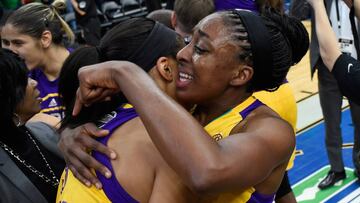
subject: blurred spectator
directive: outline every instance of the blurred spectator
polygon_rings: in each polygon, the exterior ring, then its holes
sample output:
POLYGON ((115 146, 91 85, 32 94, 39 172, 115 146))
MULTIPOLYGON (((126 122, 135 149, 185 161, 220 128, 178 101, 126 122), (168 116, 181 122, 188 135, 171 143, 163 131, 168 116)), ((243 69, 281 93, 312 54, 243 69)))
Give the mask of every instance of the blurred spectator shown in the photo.
POLYGON ((94 0, 71 0, 72 5, 75 10, 75 15, 77 24, 82 28, 82 31, 83 37, 87 45, 94 46, 98 45, 99 42, 101 37, 101 26, 100 21, 97 16, 97 9, 96 4, 94 0))
MULTIPOLYGON (((328 158, 331 168, 326 177, 322 180, 318 186, 321 189, 329 188, 339 181, 346 178, 344 168, 344 164, 342 156, 342 138, 340 125, 341 121, 341 109, 343 97, 337 81, 328 68, 324 62, 328 61, 327 57, 321 58, 327 55, 320 55, 321 50, 326 52, 332 50, 328 48, 324 49, 321 45, 319 50, 319 42, 330 35, 330 33, 322 30, 319 33, 317 26, 322 24, 315 23, 315 15, 311 15, 312 25, 310 52, 311 73, 313 74, 317 69, 320 103, 324 117, 325 129, 325 141, 328 158)), ((348 1, 324 0, 326 21, 332 22, 332 29, 335 33, 337 42, 335 46, 341 47, 341 52, 356 59, 359 59, 358 50, 355 43, 360 36, 356 29, 359 25, 353 15, 349 18, 350 9, 347 4, 348 1), (353 20, 354 26, 350 25, 353 20)), ((354 137, 353 160, 355 168, 355 174, 359 177, 360 169, 359 157, 356 155, 360 150, 360 106, 355 103, 351 100, 349 100, 351 114, 354 127, 354 137)), ((310 8, 305 0, 293 1, 293 8, 310 8)), ((319 13, 314 13, 319 17, 324 17, 319 13)), ((316 19, 318 21, 321 19, 316 19)))
POLYGON ((171 16, 173 12, 172 10, 164 9, 158 9, 160 10, 156 10, 148 14, 146 17, 152 19, 161 23, 172 29, 173 29, 171 22, 171 16))
POLYGON ((181 36, 186 38, 187 37, 191 36, 192 32, 192 30, 199 21, 208 15, 214 12, 215 9, 214 5, 213 0, 176 0, 174 6, 174 11, 172 15, 171 20, 172 25, 176 32, 180 34, 181 36))

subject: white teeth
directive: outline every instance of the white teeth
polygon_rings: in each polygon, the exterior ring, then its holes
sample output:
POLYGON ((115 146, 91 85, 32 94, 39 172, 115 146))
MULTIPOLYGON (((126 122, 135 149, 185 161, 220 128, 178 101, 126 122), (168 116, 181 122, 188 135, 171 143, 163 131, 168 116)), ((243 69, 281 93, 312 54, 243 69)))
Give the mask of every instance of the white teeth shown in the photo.
POLYGON ((180 81, 193 80, 193 76, 189 75, 190 74, 180 72, 179 74, 180 78, 179 76, 180 80, 180 81))

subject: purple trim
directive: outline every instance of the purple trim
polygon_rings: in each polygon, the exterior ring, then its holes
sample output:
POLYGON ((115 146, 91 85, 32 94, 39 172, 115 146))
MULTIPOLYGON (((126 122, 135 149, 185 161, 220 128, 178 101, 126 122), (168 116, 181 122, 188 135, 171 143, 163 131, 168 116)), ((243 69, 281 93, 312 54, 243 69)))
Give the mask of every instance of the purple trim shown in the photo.
POLYGON ((252 194, 250 198, 247 202, 248 203, 272 203, 274 199, 275 195, 276 194, 264 195, 266 194, 261 194, 256 191, 253 193, 252 194))
POLYGON ((258 7, 255 1, 256 0, 219 0, 215 0, 215 7, 216 11, 226 10, 233 9, 244 9, 249 10, 253 12, 258 12, 258 7))
POLYGON ((242 111, 238 113, 242 116, 243 119, 245 119, 252 111, 260 106, 264 105, 261 101, 257 100, 254 101, 254 102, 242 111))
MULTIPOLYGON (((110 179, 107 178, 97 171, 96 170, 96 174, 103 186, 103 190, 111 202, 118 203, 139 203, 127 193, 117 180, 112 166, 111 162, 107 156, 101 153, 94 151, 92 155, 97 160, 104 165, 110 170, 113 175, 110 179)), ((132 119, 138 116, 133 108, 125 109, 120 107, 116 111, 116 115, 109 121, 103 125, 102 129, 106 129, 110 131, 109 135, 105 137, 99 138, 98 141, 105 145, 106 145, 114 130, 123 124, 132 119)))

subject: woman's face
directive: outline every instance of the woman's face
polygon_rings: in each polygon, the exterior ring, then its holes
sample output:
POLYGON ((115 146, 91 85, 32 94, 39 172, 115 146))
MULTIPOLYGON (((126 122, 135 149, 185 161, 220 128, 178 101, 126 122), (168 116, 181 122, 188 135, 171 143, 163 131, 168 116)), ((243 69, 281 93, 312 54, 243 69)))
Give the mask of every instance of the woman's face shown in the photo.
POLYGON ((177 58, 179 62, 179 75, 177 81, 177 97, 182 102, 196 104, 201 104, 205 102, 210 102, 214 99, 218 99, 225 91, 230 86, 229 82, 234 76, 235 68, 239 66, 239 61, 236 57, 239 50, 238 46, 234 42, 231 38, 228 31, 224 25, 221 16, 218 14, 212 14, 201 21, 195 28, 192 40, 189 44, 178 53, 177 58))
POLYGON ((38 82, 30 78, 28 78, 28 83, 26 89, 25 95, 22 101, 17 105, 15 112, 22 117, 30 118, 41 110, 40 104, 42 100, 39 96, 40 94, 39 89, 38 91, 37 86, 38 82))
POLYGON ((41 62, 43 57, 42 56, 42 52, 40 40, 38 40, 28 35, 23 34, 19 33, 17 29, 13 26, 10 24, 6 24, 3 28, 1 32, 2 42, 2 47, 8 49, 12 50, 13 52, 17 54, 23 59, 24 59, 28 69, 31 70, 37 67, 41 62))

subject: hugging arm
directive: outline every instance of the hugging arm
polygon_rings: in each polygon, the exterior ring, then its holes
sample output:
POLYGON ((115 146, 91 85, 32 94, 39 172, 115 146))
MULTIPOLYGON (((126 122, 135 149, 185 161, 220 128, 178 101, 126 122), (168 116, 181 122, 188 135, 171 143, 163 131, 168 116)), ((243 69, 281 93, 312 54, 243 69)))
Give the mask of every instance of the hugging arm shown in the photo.
POLYGON ((288 124, 275 118, 255 118, 256 124, 249 122, 248 128, 249 132, 231 136, 219 142, 214 141, 197 121, 181 106, 160 90, 151 78, 142 70, 135 65, 127 62, 107 62, 84 68, 79 71, 80 87, 74 112, 76 114, 81 104, 86 104, 103 99, 108 95, 104 94, 107 88, 111 91, 121 90, 134 107, 141 118, 152 140, 166 161, 179 175, 190 188, 199 193, 215 193, 235 188, 244 189, 257 184, 266 178, 273 169, 281 163, 286 162, 292 151, 289 146, 294 146, 293 131, 288 124), (277 136, 279 130, 285 133, 287 137, 277 136))

